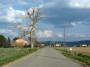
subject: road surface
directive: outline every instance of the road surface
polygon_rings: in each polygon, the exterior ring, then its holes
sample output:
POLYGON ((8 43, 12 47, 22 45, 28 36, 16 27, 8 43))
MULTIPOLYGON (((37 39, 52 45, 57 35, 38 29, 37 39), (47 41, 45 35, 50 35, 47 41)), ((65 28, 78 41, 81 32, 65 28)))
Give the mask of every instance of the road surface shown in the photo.
POLYGON ((77 63, 72 60, 68 58, 67 58, 55 50, 51 48, 47 47, 42 49, 41 49, 36 52, 24 57, 20 59, 15 61, 1 67, 83 67, 78 63, 77 63))

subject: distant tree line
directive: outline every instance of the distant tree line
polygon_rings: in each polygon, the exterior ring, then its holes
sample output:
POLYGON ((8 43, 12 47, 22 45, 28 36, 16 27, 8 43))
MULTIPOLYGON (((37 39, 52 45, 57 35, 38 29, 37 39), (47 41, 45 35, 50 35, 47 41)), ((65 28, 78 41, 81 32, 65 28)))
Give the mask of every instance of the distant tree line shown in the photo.
POLYGON ((0 48, 10 48, 11 46, 11 41, 9 37, 7 39, 4 35, 0 35, 0 48))

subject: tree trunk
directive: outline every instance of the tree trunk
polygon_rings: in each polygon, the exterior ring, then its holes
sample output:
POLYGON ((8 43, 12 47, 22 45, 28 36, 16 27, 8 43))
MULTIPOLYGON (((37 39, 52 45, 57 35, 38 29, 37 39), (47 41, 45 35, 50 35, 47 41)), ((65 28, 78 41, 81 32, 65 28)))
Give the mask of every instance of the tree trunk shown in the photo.
POLYGON ((34 48, 34 44, 35 43, 31 42, 31 48, 34 48))

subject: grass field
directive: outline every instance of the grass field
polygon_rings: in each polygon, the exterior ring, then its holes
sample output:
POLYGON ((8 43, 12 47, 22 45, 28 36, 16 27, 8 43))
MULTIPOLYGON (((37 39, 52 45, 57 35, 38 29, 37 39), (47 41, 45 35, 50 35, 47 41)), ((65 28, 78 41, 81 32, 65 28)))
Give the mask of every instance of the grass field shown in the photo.
POLYGON ((36 51, 38 49, 33 49, 21 48, 0 48, 0 66, 12 61, 13 61, 21 57, 36 51))
POLYGON ((80 61, 83 62, 85 62, 81 64, 85 67, 89 67, 90 65, 90 47, 57 47, 54 49, 59 50, 60 50, 61 53, 66 56, 80 61), (70 50, 71 49, 73 50, 70 50))

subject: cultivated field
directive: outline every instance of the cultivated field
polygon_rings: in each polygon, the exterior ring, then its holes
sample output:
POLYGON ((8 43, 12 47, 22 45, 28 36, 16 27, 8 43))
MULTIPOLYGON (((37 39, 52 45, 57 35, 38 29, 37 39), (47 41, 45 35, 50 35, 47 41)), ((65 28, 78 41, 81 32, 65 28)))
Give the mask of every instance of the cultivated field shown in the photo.
POLYGON ((90 54, 90 47, 57 47, 58 49, 62 49, 69 50, 70 52, 70 49, 73 49, 71 51, 76 52, 77 53, 81 53, 90 54))
POLYGON ((85 67, 90 67, 90 47, 55 47, 55 49, 59 51, 64 55, 68 57, 73 58, 82 62, 85 62, 81 64, 85 67))

